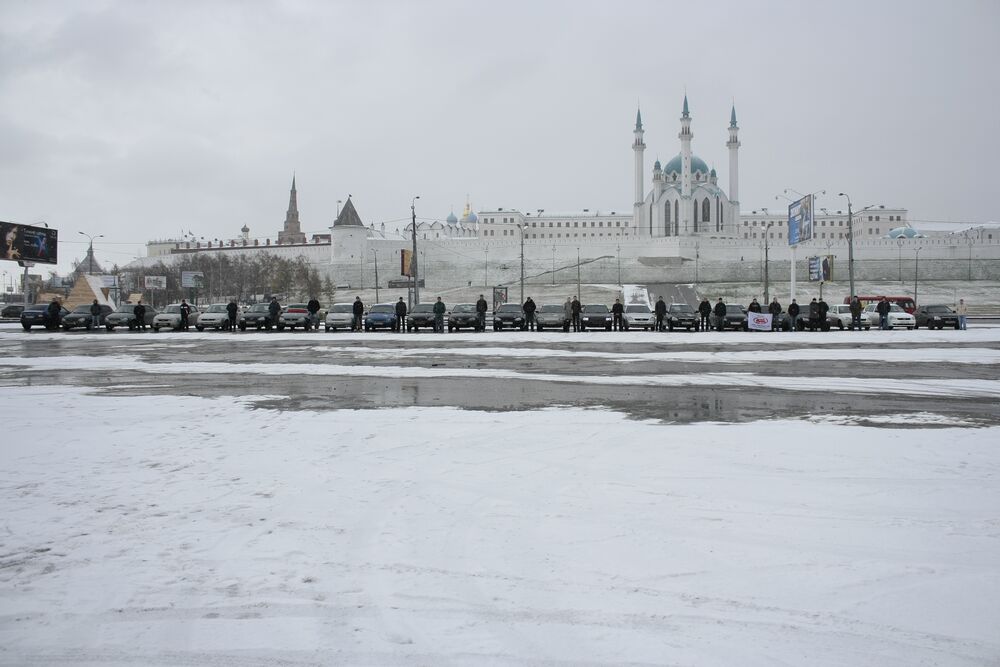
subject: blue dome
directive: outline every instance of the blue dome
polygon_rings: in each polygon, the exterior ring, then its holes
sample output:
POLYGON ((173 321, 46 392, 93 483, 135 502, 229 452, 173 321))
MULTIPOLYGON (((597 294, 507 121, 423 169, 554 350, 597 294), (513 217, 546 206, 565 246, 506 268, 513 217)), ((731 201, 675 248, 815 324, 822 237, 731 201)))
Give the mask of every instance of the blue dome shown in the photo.
POLYGON ((453 225, 458 223, 458 219, 452 211, 447 217, 446 220, 447 223, 453 225))
POLYGON ((924 235, 921 234, 916 230, 911 227, 900 227, 892 229, 888 232, 887 237, 895 239, 900 238, 924 238, 924 235))
MULTIPOLYGON (((692 155, 691 160, 691 168, 692 174, 699 171, 705 174, 709 174, 709 169, 706 163, 699 157, 692 155)), ((680 174, 682 169, 681 156, 679 153, 665 165, 664 170, 667 173, 675 172, 680 174)))
POLYGON ((477 222, 478 218, 475 212, 471 211, 465 216, 464 215, 462 222, 464 223, 468 223, 472 224, 477 222))

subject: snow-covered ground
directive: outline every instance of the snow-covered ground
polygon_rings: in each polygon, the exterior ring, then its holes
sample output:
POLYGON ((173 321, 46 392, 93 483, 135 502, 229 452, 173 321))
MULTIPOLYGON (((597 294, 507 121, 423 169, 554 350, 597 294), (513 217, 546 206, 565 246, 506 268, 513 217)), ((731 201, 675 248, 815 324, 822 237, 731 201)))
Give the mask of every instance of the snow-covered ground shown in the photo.
MULTIPOLYGON (((42 333, 4 337, 0 397, 5 428, 0 457, 0 664, 149 665, 488 665, 980 665, 1000 663, 1000 428, 932 412, 858 425, 850 413, 799 420, 678 424, 632 419, 611 409, 563 407, 525 411, 481 411, 442 407, 310 411, 261 409, 264 397, 122 396, 80 386, 15 383, 18 374, 69 368, 104 374, 126 369, 138 388, 177 371, 135 354, 153 345, 193 350, 226 334, 84 335, 127 344, 111 356, 40 352, 71 338, 42 333)), ((346 343, 358 364, 316 363, 317 374, 384 374, 435 371, 407 366, 407 344, 436 343, 435 355, 504 357, 564 355, 573 344, 631 368, 662 354, 660 361, 735 363, 749 359, 804 358, 803 343, 822 360, 892 358, 901 363, 999 366, 1000 329, 964 332, 871 332, 856 339, 880 346, 834 347, 851 339, 850 334, 702 334, 713 350, 691 351, 692 336, 658 336, 657 343, 678 340, 678 349, 644 352, 600 345, 623 340, 616 334, 534 336, 530 348, 517 335, 407 336, 401 350, 385 350, 389 336, 290 334, 232 335, 239 344, 308 345, 316 356, 346 343), (769 350, 740 349, 767 340, 769 350), (398 365, 371 365, 389 355, 398 365)), ((200 361, 185 362, 185 372, 253 373, 289 365, 278 360, 200 361)), ((1000 397, 999 378, 936 387, 953 400, 1000 397)), ((573 381, 596 384, 608 379, 584 374, 573 381)))

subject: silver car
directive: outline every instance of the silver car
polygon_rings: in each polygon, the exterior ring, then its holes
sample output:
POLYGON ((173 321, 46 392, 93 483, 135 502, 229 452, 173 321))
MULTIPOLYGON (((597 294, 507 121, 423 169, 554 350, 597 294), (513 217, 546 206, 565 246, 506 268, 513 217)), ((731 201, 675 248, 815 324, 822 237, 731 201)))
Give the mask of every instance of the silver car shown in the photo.
POLYGON ((227 309, 227 304, 223 303, 209 305, 208 309, 200 313, 195 326, 198 331, 202 331, 206 328, 211 328, 217 330, 228 328, 229 317, 227 309))
MULTIPOLYGON (((839 304, 831 305, 827 315, 827 319, 831 327, 835 326, 841 330, 850 329, 852 325, 852 317, 849 305, 839 304)), ((863 312, 860 318, 860 327, 865 330, 871 329, 871 321, 863 312)))
POLYGON ((299 326, 308 332, 310 327, 310 321, 307 304, 301 303, 295 303, 287 306, 279 316, 278 329, 282 330, 286 327, 292 330, 299 326))
POLYGON ((332 330, 345 329, 350 330, 353 325, 353 303, 339 303, 333 305, 327 313, 324 324, 325 331, 328 332, 332 330))
POLYGON ((652 311, 647 305, 641 304, 631 304, 624 307, 624 316, 626 329, 636 329, 651 330, 655 325, 655 319, 652 311))
POLYGON ((537 331, 542 331, 545 329, 561 329, 568 332, 569 326, 569 320, 566 319, 564 306, 560 304, 545 304, 536 309, 535 318, 537 331))
MULTIPOLYGON (((155 316, 152 323, 152 329, 157 332, 161 329, 167 329, 180 330, 181 325, 180 304, 169 304, 163 311, 162 311, 155 316)), ((200 312, 196 306, 188 304, 190 311, 188 321, 190 325, 196 325, 200 312)))
MULTIPOLYGON (((916 324, 915 318, 900 307, 900 306, 892 302, 888 316, 888 325, 889 329, 901 328, 914 329, 916 324)), ((878 303, 872 303, 865 307, 864 316, 866 314, 872 327, 879 327, 880 316, 876 309, 878 303)))

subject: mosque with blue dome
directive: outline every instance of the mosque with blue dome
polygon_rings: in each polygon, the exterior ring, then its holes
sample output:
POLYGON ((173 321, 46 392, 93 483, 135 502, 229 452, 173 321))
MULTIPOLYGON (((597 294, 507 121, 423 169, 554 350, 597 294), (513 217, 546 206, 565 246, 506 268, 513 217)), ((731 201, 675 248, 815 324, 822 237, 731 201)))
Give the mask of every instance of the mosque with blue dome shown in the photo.
POLYGON ((641 112, 637 111, 633 145, 635 157, 635 180, 634 227, 636 235, 654 237, 713 235, 718 236, 737 236, 740 216, 738 194, 738 150, 740 146, 735 106, 731 110, 727 147, 729 151, 729 195, 719 185, 717 171, 692 152, 691 116, 687 97, 685 94, 680 121, 680 152, 663 166, 658 159, 653 165, 652 188, 646 193, 643 173, 645 144, 641 112))

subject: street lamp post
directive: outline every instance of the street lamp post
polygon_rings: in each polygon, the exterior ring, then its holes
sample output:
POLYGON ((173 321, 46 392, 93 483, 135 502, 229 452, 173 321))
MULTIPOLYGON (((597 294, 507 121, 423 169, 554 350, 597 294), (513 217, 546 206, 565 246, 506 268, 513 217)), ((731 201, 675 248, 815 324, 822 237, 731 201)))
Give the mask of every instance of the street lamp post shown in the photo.
POLYGON ((418 272, 419 268, 417 258, 417 239, 415 209, 415 201, 421 197, 419 195, 413 197, 411 201, 411 220, 412 242, 412 252, 410 272, 413 280, 414 305, 420 304, 419 289, 419 279, 418 272))
POLYGON ((484 275, 484 287, 488 288, 489 284, 488 277, 488 249, 485 249, 484 252, 485 256, 484 275))
POLYGON ((848 202, 848 249, 849 253, 848 260, 849 272, 850 294, 852 298, 855 296, 854 267, 854 248, 853 225, 853 220, 852 203, 850 197, 846 193, 842 192, 838 195, 846 198, 848 202))
POLYGON ((617 262, 618 284, 620 288, 622 286, 621 271, 621 255, 620 257, 621 249, 619 244, 617 247, 617 262))
POLYGON ((78 231, 78 234, 83 235, 89 239, 88 259, 89 259, 88 275, 93 275, 93 240, 99 238, 103 238, 103 234, 94 236, 85 233, 81 231, 78 231))
POLYGON ((968 229, 964 234, 966 242, 968 245, 969 254, 968 252, 968 275, 967 280, 971 283, 972 277, 972 261, 973 247, 975 239, 971 235, 968 229))
POLYGON ((520 232, 520 303, 524 304, 524 224, 518 224, 516 225, 520 232))
POLYGON ((551 279, 551 283, 554 287, 555 283, 555 261, 556 247, 554 244, 552 247, 552 264, 551 279))
POLYGON ((770 228, 774 225, 774 221, 770 221, 766 226, 764 230, 764 300, 765 304, 770 303, 769 294, 769 240, 768 236, 770 228))
POLYGON ((903 284, 902 273, 902 249, 904 241, 902 238, 897 238, 898 252, 898 278, 900 283, 903 284))
POLYGON ((580 261, 580 249, 581 248, 577 247, 577 299, 580 300, 581 298, 581 284, 580 261))
POLYGON ((373 248, 372 250, 374 257, 374 271, 375 285, 376 303, 380 302, 379 295, 379 282, 378 269, 377 250, 373 248))
POLYGON ((918 304, 917 298, 918 296, 919 266, 919 254, 922 249, 922 246, 915 249, 915 263, 914 286, 914 302, 915 308, 918 304))

